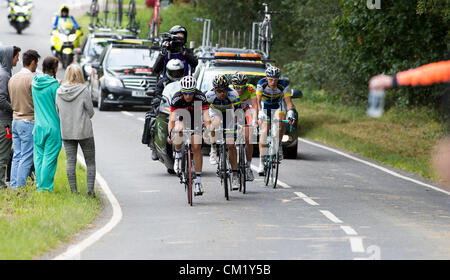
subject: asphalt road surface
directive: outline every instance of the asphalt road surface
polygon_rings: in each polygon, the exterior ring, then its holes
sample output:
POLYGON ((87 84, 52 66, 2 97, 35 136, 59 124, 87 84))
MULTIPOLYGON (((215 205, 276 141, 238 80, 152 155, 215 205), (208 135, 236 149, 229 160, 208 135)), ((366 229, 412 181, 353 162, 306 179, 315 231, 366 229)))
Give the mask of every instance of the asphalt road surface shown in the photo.
MULTIPOLYGON (((331 151, 305 142, 300 142, 298 152, 299 160, 283 160, 280 170, 281 186, 277 189, 265 188, 261 176, 247 186, 248 194, 232 192, 229 201, 225 200, 219 179, 215 175, 215 168, 204 158, 204 182, 207 188, 203 196, 194 198, 194 207, 187 206, 185 190, 176 177, 168 175, 163 165, 151 160, 150 150, 140 143, 145 110, 122 111, 118 110, 104 112, 97 111, 93 119, 96 146, 97 170, 105 179, 120 205, 123 215, 119 223, 107 234, 80 254, 80 259, 450 259, 450 195, 398 177, 331 151)), ((16 44, 24 50, 31 48, 38 50, 43 58, 50 54, 49 41, 52 15, 63 1, 35 0, 34 18, 31 26, 18 36, 12 27, 7 24, 5 8, 0 10, 0 41, 3 45, 16 44)))

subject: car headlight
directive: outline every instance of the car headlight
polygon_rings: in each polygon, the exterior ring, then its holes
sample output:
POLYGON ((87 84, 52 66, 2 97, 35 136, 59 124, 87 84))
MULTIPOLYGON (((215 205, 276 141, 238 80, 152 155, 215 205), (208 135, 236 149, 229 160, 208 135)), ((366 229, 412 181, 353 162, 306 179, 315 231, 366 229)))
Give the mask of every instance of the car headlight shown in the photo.
POLYGON ((287 135, 283 135, 282 140, 283 143, 288 142, 290 139, 291 138, 287 135))
POLYGON ((77 37, 77 35, 76 34, 72 34, 68 36, 68 40, 71 41, 75 41, 77 37))
POLYGON ((122 83, 119 79, 112 77, 106 77, 105 80, 106 86, 111 87, 122 87, 122 83))

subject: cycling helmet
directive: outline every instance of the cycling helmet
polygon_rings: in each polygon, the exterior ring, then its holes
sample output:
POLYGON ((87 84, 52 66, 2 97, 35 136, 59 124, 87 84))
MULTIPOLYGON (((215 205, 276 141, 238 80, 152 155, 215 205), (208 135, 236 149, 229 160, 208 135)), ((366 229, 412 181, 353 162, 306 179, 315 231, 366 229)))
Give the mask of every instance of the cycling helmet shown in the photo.
POLYGON ((240 72, 236 72, 232 77, 232 83, 236 85, 246 85, 248 83, 248 79, 247 75, 244 74, 240 72))
POLYGON ((184 42, 187 42, 187 35, 188 35, 187 31, 185 27, 178 25, 176 25, 172 27, 169 31, 170 34, 174 35, 178 33, 183 33, 184 35, 184 42))
POLYGON ((266 70, 265 73, 267 77, 280 77, 281 72, 279 68, 273 66, 269 66, 266 70))
POLYGON ((177 81, 179 80, 183 77, 185 72, 184 71, 185 67, 184 63, 180 60, 178 59, 172 59, 170 60, 169 60, 166 66, 166 74, 169 80, 173 81, 177 81))
POLYGON ((181 90, 184 91, 191 91, 196 89, 196 79, 192 76, 185 76, 180 80, 181 90))
POLYGON ((227 88, 229 86, 229 82, 226 76, 227 75, 221 74, 217 74, 219 75, 216 75, 213 81, 213 87, 216 88, 227 88))

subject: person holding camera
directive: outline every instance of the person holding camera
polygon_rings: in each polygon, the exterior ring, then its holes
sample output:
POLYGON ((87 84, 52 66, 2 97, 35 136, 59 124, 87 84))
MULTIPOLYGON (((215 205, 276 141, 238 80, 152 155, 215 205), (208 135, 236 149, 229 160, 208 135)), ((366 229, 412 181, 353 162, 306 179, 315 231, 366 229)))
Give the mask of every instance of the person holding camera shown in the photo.
POLYGON ((191 50, 185 47, 187 40, 187 30, 183 26, 177 25, 171 28, 168 33, 162 35, 163 40, 161 50, 161 52, 158 57, 153 68, 154 73, 162 74, 165 79, 167 76, 167 71, 166 66, 170 59, 177 59, 181 60, 184 64, 184 76, 189 75, 189 66, 192 74, 194 72, 195 68, 198 64, 198 60, 191 50))

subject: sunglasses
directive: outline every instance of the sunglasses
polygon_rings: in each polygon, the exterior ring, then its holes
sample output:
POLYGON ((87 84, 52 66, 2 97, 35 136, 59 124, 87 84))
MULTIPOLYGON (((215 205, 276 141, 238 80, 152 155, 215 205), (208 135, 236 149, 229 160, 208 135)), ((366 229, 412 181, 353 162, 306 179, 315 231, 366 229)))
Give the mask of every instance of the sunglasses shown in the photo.
POLYGON ((247 87, 247 85, 234 85, 234 87, 236 90, 240 90, 248 88, 247 87))
POLYGON ((280 78, 267 77, 267 80, 273 82, 280 80, 278 79, 280 78))
POLYGON ((214 90, 218 93, 224 93, 228 92, 228 89, 216 89, 214 90))
POLYGON ((195 91, 191 90, 192 91, 183 91, 181 92, 185 95, 191 95, 195 94, 195 91))

